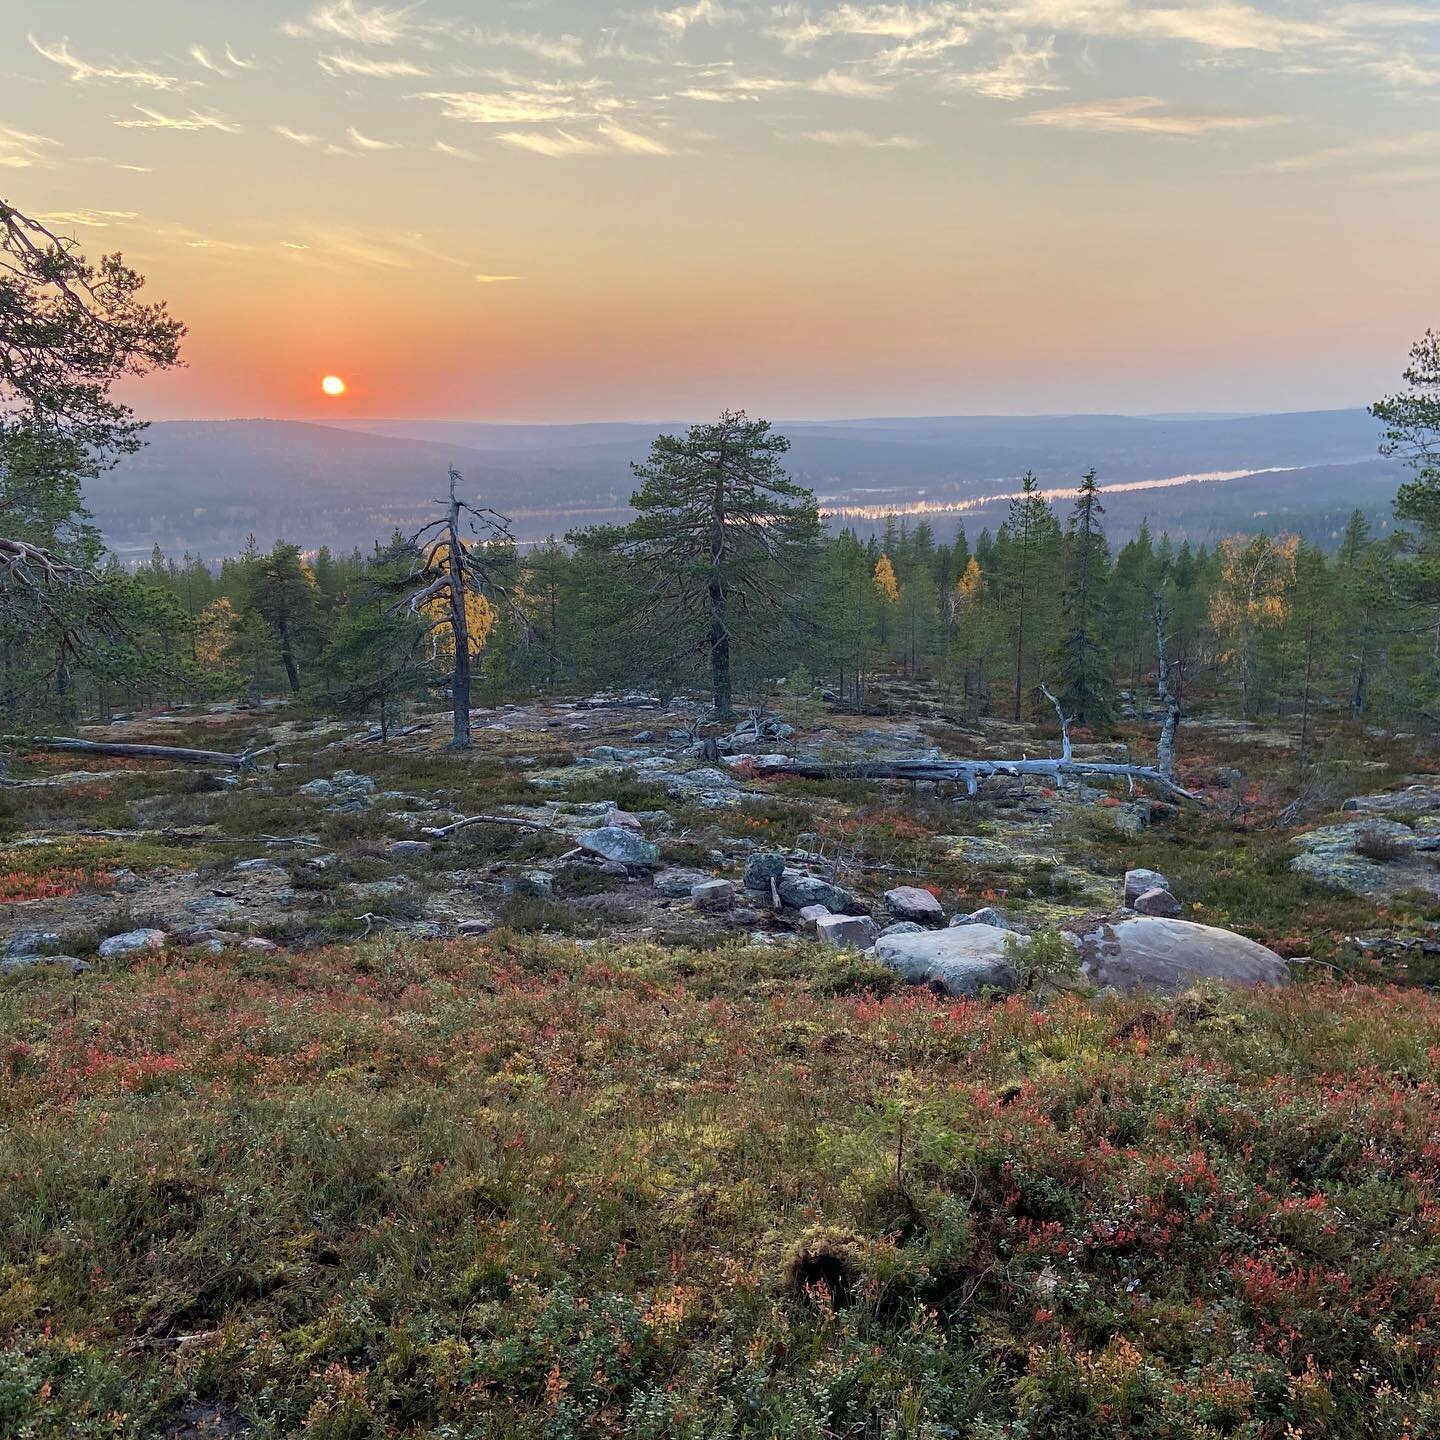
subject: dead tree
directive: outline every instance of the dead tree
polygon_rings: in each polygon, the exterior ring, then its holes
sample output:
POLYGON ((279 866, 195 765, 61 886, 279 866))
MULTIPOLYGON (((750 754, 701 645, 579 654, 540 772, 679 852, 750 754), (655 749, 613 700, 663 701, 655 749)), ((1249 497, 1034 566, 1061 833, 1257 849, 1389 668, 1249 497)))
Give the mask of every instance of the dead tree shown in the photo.
POLYGON ((1163 591, 1157 590, 1154 597, 1154 616, 1157 665, 1157 693, 1164 709, 1164 715, 1158 743, 1158 769, 1168 782, 1173 776, 1175 744, 1181 717, 1181 705, 1170 660, 1167 651, 1168 614, 1164 604, 1163 591))
POLYGON ((395 587, 408 592, 397 608, 427 621, 415 639, 418 646, 440 631, 448 631, 454 652, 450 680, 453 715, 453 749, 467 749, 471 744, 472 632, 468 602, 472 597, 501 600, 526 628, 525 621, 499 577, 504 561, 514 555, 514 540, 508 519, 488 507, 475 507, 457 496, 460 474, 452 467, 449 472, 449 489, 443 517, 423 526, 404 544, 419 563, 395 587))
POLYGON ((151 744, 92 741, 78 738, 41 736, 33 737, 14 736, 5 738, 5 743, 20 751, 73 753, 122 758, 170 760, 179 763, 249 770, 254 769, 257 757, 269 752, 269 748, 234 753, 151 744))

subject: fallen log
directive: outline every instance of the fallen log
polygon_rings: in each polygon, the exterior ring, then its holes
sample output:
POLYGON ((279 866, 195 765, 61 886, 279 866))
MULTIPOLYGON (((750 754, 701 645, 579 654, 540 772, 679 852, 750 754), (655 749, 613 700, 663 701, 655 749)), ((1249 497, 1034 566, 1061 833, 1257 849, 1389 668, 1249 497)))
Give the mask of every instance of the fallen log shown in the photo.
POLYGON ((268 750, 248 750, 235 754, 225 752, 159 745, 95 741, 66 737, 30 737, 14 736, 6 738, 4 743, 19 750, 76 753, 120 758, 161 759, 187 764, 229 767, 244 771, 255 768, 255 759, 268 750))
POLYGON ((792 776, 805 779, 836 780, 888 780, 964 784, 968 795, 974 798, 981 780, 997 777, 1021 778, 1026 776, 1125 779, 1133 789, 1136 782, 1148 784, 1171 796, 1189 801, 1199 798, 1167 778, 1156 767, 1106 762, 1091 762, 1055 758, 1008 760, 915 760, 818 763, 795 761, 750 762, 749 773, 758 778, 792 776))
POLYGON ((442 839, 471 826, 485 824, 516 827, 545 833, 556 828, 552 825, 528 820, 522 818, 488 815, 479 815, 463 819, 443 827, 423 827, 420 833, 426 837, 442 839))

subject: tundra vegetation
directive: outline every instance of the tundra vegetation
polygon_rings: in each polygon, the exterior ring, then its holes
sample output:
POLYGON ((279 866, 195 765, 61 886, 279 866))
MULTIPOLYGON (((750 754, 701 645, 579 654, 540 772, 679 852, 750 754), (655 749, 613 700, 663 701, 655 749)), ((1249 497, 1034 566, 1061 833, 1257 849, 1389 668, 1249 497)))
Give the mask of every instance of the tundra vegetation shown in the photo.
POLYGON ((1420 342, 1402 391, 1374 411, 1416 473, 1396 502, 1406 532, 1377 542, 1358 519, 1326 549, 1258 530, 1208 550, 1144 532, 1111 555, 1097 476, 1059 516, 1026 480, 1005 525, 972 538, 898 524, 872 543, 824 531, 812 498, 783 474, 783 437, 740 413, 656 443, 629 527, 587 531, 523 552, 454 476, 434 528, 348 556, 293 543, 220 561, 163 555, 132 572, 109 563, 83 512, 83 481, 140 432, 108 390, 118 376, 176 363, 181 332, 117 257, 95 266, 17 212, 0 206, 0 697, 0 1433, 22 1437, 535 1437, 874 1437, 1416 1440, 1440 1432, 1440 751, 1437 741, 1440 346, 1420 342), (1106 981, 1112 936, 1137 922, 1260 955, 1284 987, 1106 981), (992 945, 984 985, 950 969, 911 985, 897 946, 967 945, 992 945), (988 766, 978 786, 882 777, 950 758, 988 766), (1047 754, 1105 770, 1017 770, 1047 754), (1162 770, 1170 784, 1126 784, 1124 766, 1162 770))

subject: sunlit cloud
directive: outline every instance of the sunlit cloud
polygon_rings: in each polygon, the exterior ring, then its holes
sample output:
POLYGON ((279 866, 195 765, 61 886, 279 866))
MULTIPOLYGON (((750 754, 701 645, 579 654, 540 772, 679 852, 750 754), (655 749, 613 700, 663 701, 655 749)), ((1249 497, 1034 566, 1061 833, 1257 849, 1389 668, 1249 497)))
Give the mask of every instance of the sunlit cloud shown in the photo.
POLYGON ((673 155, 674 151, 661 140, 612 123, 605 123, 587 134, 564 130, 540 131, 507 131, 495 136, 499 141, 511 147, 552 158, 568 158, 616 151, 633 154, 660 157, 673 155))
POLYGON ((689 4, 653 12, 651 17, 655 24, 677 37, 682 36, 694 25, 716 25, 741 19, 740 11, 717 0, 694 0, 689 4))
POLYGON ((577 36, 568 33, 555 36, 521 32, 476 30, 466 37, 479 46, 516 50, 543 62, 574 67, 584 63, 584 42, 577 36))
POLYGON ((277 124, 270 127, 274 133, 296 144, 311 147, 321 143, 321 137, 305 132, 298 131, 284 125, 277 124))
POLYGON ((855 71, 845 71, 833 69, 811 81, 808 88, 819 94, 852 98, 873 99, 888 95, 893 87, 888 83, 873 80, 855 71))
POLYGON ((453 145, 441 139, 437 139, 432 142, 430 148, 433 152, 453 158, 474 162, 481 159, 476 153, 467 149, 453 145))
POLYGON ((412 19, 416 6, 393 7, 381 5, 367 6, 352 0, 333 0, 313 8, 302 21, 281 25, 282 32, 295 37, 317 36, 334 37, 366 46, 389 46, 413 38, 416 32, 412 19))
POLYGON ((49 225, 61 227, 70 226, 101 229, 136 219, 138 213, 131 211, 118 211, 87 208, 83 209, 42 212, 37 218, 49 225))
POLYGON ((317 55, 316 61, 320 68, 333 77, 347 76, 373 78, 411 78, 422 77, 429 73, 426 69, 406 59, 388 59, 339 53, 317 55))
POLYGON ((482 285, 487 285, 520 281, 525 277, 515 275, 475 274, 474 281, 482 285))
POLYGON ((1288 117, 1274 114, 1245 114, 1171 109, 1158 97, 1138 96, 1119 99, 1084 102, 1033 112, 1022 117, 1020 123, 1075 131, 1196 137, 1218 132, 1253 130, 1285 123, 1288 117))
POLYGON ((52 44, 44 44, 32 34, 26 37, 34 51, 52 63, 68 71, 70 79, 75 82, 123 83, 164 91, 181 91, 199 84, 146 68, 89 62, 71 53, 68 37, 52 44))
POLYGON ((212 112, 207 113, 191 110, 184 116, 170 116, 138 104, 131 107, 143 117, 139 119, 116 119, 113 124, 121 128, 168 130, 179 131, 218 131, 228 133, 238 133, 243 129, 241 125, 212 112))
POLYGON ((252 60, 244 60, 234 54, 232 47, 227 43, 224 48, 223 60, 216 59, 200 44, 192 45, 187 52, 193 61, 204 69, 223 78, 232 79, 240 72, 256 68, 256 62, 252 60))
POLYGON ((837 148, 880 149, 893 149, 914 150, 920 148, 921 142, 917 137, 902 134, 890 135, 879 135, 860 129, 841 129, 819 130, 803 132, 801 138, 815 143, 837 148))
POLYGON ((1036 94, 1061 90, 1066 88, 1055 79, 1052 72, 1056 44, 1052 38, 1043 45, 1033 47, 1022 37, 1015 40, 1009 53, 990 67, 947 75, 942 80, 943 85, 993 99, 1018 100, 1036 94))
POLYGON ((543 123, 591 117, 596 113, 596 106, 583 95, 563 87, 536 84, 529 88, 490 92, 460 91, 418 93, 407 98, 438 102, 443 118, 477 124, 543 123))
POLYGON ((38 168, 51 163, 59 142, 37 134, 6 125, 0 123, 0 168, 19 169, 38 168))
POLYGON ((396 150, 404 147, 400 143, 373 138, 365 135, 353 127, 348 127, 346 133, 347 137, 358 150, 366 152, 375 152, 396 150))

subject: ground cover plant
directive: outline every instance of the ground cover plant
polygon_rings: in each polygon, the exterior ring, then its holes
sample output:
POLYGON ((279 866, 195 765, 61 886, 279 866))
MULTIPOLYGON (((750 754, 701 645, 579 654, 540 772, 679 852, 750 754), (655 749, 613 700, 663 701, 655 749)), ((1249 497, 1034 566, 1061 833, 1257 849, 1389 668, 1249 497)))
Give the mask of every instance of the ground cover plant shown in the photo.
POLYGON ((1 985, 0 1431, 18 1436, 264 1436, 1245 1436, 1423 1436, 1440 1424, 1440 998, 1422 991, 1317 984, 1253 995, 1194 993, 1174 1001, 956 1003, 906 990, 865 960, 811 949, 686 951, 545 942, 502 932, 479 941, 418 945, 392 938, 300 954, 160 955, 76 980, 33 969, 1 985))

